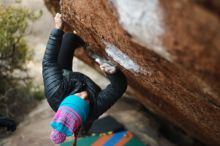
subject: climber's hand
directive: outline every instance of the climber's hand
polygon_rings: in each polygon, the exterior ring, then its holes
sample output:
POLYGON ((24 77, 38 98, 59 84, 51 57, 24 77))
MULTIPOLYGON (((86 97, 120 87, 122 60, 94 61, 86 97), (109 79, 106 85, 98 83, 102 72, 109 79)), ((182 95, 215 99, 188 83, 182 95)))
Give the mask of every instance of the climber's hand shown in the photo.
POLYGON ((57 13, 55 17, 54 16, 55 28, 63 30, 64 27, 62 17, 60 13, 57 13))
POLYGON ((112 65, 108 63, 103 63, 100 65, 100 69, 109 74, 112 74, 116 72, 116 66, 112 65))

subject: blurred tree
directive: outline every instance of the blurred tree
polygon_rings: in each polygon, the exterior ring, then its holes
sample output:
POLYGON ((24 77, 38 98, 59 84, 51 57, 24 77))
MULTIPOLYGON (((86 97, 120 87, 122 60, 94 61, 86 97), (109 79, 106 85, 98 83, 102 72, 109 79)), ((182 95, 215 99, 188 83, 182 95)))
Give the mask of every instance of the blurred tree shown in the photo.
POLYGON ((15 7, 2 5, 0 1, 0 82, 1 80, 0 89, 0 112, 9 116, 13 116, 20 121, 20 117, 27 113, 30 108, 33 107, 33 99, 36 95, 36 98, 41 99, 41 93, 39 89, 34 90, 30 78, 27 73, 27 69, 26 64, 31 59, 32 55, 32 50, 28 46, 24 38, 27 33, 27 29, 30 23, 38 19, 42 14, 41 12, 37 13, 32 12, 26 9, 22 8, 15 7))
POLYGON ((27 27, 28 25, 28 20, 30 17, 29 13, 27 10, 19 8, 7 7, 0 5, 0 59, 0 78, 1 82, 0 87, 0 94, 4 93, 6 89, 8 89, 12 82, 14 85, 16 82, 15 80, 22 80, 26 78, 27 77, 21 77, 19 78, 14 75, 14 71, 26 71, 25 64, 27 60, 31 59, 31 52, 23 38, 27 27))

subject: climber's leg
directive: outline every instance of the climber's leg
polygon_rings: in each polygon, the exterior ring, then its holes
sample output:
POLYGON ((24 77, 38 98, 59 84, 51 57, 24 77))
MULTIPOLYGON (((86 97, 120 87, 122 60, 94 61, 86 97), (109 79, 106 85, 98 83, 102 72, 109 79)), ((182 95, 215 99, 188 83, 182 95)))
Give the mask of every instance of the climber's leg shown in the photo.
POLYGON ((74 42, 74 34, 72 33, 65 33, 63 36, 62 42, 60 50, 58 57, 58 64, 64 69, 71 70, 72 72, 72 63, 74 52, 75 47, 74 42))
POLYGON ((72 71, 72 63, 75 49, 79 47, 84 43, 82 39, 78 36, 72 33, 65 33, 63 36, 63 38, 60 50, 58 57, 58 64, 64 69, 66 69, 72 71))

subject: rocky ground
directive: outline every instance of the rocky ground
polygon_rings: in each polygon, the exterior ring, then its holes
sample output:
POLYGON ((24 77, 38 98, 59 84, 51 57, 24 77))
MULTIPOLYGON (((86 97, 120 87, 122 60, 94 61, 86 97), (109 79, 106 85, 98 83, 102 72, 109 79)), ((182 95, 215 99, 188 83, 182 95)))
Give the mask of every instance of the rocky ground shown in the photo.
MULTIPOLYGON (((106 114, 111 115, 117 120, 122 123, 138 137, 142 141, 146 144, 153 146, 174 146, 174 145, 158 133, 159 124, 155 121, 137 101, 133 97, 125 96, 112 108, 106 114)), ((16 131, 9 137, 3 140, 1 140, 0 145, 5 146, 29 146, 27 145, 36 146, 48 146, 53 145, 49 139, 49 134, 51 130, 49 124, 52 117, 54 113, 50 108, 44 99, 26 118, 18 127, 16 131)), ((41 63, 47 40, 50 31, 53 26, 53 18, 44 5, 43 0, 23 0, 20 6, 36 11, 42 10, 43 14, 41 18, 33 24, 30 29, 30 34, 26 38, 30 47, 34 49, 35 54, 33 59, 28 65, 30 69, 30 75, 34 77, 34 81, 36 85, 42 85, 41 67, 41 63)), ((86 74, 92 78, 96 82, 103 87, 109 82, 97 72, 77 59, 74 59, 74 69, 82 72, 86 74)), ((6 3, 13 1, 11 0, 6 3)))

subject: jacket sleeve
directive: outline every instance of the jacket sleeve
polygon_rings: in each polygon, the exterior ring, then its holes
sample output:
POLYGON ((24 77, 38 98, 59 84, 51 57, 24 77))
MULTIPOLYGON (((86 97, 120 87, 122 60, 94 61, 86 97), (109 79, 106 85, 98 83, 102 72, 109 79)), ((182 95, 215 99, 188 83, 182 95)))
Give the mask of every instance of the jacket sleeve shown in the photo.
POLYGON ((109 79, 110 83, 106 88, 101 91, 100 92, 98 95, 94 111, 96 116, 97 117, 98 117, 110 108, 123 94, 126 90, 127 86, 127 80, 124 74, 119 70, 117 70, 116 73, 112 74, 108 74, 107 77, 109 79))
POLYGON ((43 69, 43 77, 45 96, 46 96, 51 107, 55 110, 57 106, 58 105, 56 105, 58 101, 54 101, 54 100, 50 102, 51 99, 53 99, 53 97, 62 84, 62 80, 63 78, 62 73, 62 69, 58 66, 57 61, 59 51, 62 40, 63 33, 65 33, 61 30, 57 29, 54 28, 51 32, 46 48, 42 63, 43 69))

